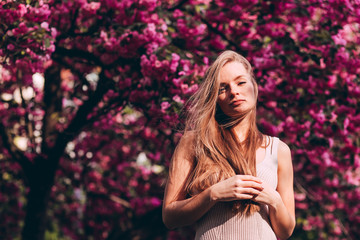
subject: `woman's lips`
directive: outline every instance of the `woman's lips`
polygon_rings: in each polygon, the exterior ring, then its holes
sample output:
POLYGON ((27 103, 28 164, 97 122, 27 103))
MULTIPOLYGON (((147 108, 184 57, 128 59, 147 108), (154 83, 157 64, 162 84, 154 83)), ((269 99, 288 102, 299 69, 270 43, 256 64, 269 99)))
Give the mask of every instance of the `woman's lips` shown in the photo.
POLYGON ((232 106, 236 106, 239 105, 246 100, 240 99, 238 100, 233 101, 229 104, 232 106))

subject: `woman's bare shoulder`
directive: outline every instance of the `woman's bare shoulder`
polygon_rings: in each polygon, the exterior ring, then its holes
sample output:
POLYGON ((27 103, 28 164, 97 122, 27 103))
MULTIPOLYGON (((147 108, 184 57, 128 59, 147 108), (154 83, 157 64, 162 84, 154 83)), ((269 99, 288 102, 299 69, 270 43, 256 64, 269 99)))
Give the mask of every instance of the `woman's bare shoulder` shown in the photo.
POLYGON ((175 150, 173 158, 187 160, 192 160, 194 155, 194 146, 195 136, 196 136, 194 131, 186 131, 182 136, 175 150))
POLYGON ((291 152, 290 148, 286 143, 281 140, 279 140, 277 158, 278 156, 278 162, 279 170, 292 171, 292 163, 291 152))
POLYGON ((170 165, 169 172, 169 183, 176 184, 172 181, 180 182, 187 178, 193 168, 194 164, 194 149, 193 145, 195 137, 194 133, 190 132, 185 132, 181 138, 173 154, 170 165))
POLYGON ((194 143, 196 135, 194 131, 187 131, 185 132, 184 132, 178 144, 177 148, 181 148, 184 147, 189 149, 187 150, 191 150, 189 148, 193 149, 194 145, 194 143))
POLYGON ((291 156, 291 152, 290 148, 286 143, 279 139, 278 150, 278 155, 285 156, 291 156))

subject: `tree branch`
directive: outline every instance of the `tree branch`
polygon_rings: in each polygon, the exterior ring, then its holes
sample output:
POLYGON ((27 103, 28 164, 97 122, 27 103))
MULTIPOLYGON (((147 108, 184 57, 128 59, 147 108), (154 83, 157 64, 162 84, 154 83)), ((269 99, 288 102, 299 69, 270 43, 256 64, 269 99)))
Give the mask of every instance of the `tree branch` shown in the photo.
POLYGON ((112 99, 107 105, 100 109, 96 115, 92 117, 87 120, 89 124, 93 123, 98 120, 101 116, 103 116, 107 113, 112 109, 115 107, 125 106, 127 102, 128 99, 120 98, 122 97, 119 97, 112 99), (122 101, 122 102, 120 105, 119 103, 122 101), (113 105, 114 104, 116 105, 113 105))
POLYGON ((177 4, 172 7, 167 9, 169 11, 173 11, 180 8, 181 6, 188 2, 188 0, 183 0, 181 1, 177 4))
POLYGON ((78 70, 71 64, 70 64, 63 59, 64 58, 53 57, 56 61, 65 67, 70 69, 72 73, 75 73, 79 78, 82 84, 86 85, 90 91, 91 93, 91 87, 89 83, 83 75, 85 75, 78 70))
POLYGON ((56 117, 56 113, 60 112, 62 108, 62 95, 60 87, 61 83, 61 79, 60 74, 61 68, 55 64, 45 70, 45 79, 46 79, 44 87, 44 110, 45 112, 43 120, 42 133, 42 143, 41 147, 42 151, 40 152, 47 154, 49 148, 47 142, 52 137, 53 139, 56 138, 55 133, 55 129, 56 119, 53 119, 56 117))
MULTIPOLYGON (((230 46, 234 47, 237 52, 245 56, 248 54, 237 45, 239 44, 237 44, 227 37, 224 33, 220 31, 216 28, 211 25, 207 20, 200 15, 194 13, 194 11, 186 9, 187 10, 183 10, 194 17, 199 17, 200 20, 206 25, 209 30, 215 34, 219 35, 222 39, 229 43, 230 46)), ((178 6, 181 7, 182 4, 178 6)))
POLYGON ((239 48, 238 44, 237 44, 228 38, 227 37, 227 36, 216 28, 215 28, 206 20, 203 17, 199 16, 202 22, 207 25, 208 29, 212 31, 214 33, 220 36, 221 38, 229 43, 229 45, 233 46, 236 50, 239 53, 245 56, 247 55, 247 53, 243 51, 243 50, 239 48))
POLYGON ((58 136, 55 143, 56 149, 51 150, 51 155, 57 156, 62 154, 68 142, 72 140, 88 123, 87 116, 101 100, 109 88, 108 85, 113 84, 113 82, 105 76, 103 70, 100 74, 100 79, 98 83, 97 88, 93 95, 82 105, 79 108, 71 122, 65 130, 61 134, 60 132, 58 136))
POLYGON ((71 58, 80 58, 89 60, 89 63, 92 64, 99 66, 104 66, 104 64, 100 61, 98 57, 97 57, 91 53, 77 49, 67 49, 62 47, 58 47, 57 45, 55 52, 53 54, 56 60, 57 59, 62 57, 60 56, 67 56, 71 58), (58 54, 60 57, 55 56, 58 54))
POLYGON ((136 64, 140 61, 139 60, 135 58, 128 58, 120 57, 111 63, 109 64, 104 64, 98 57, 93 54, 92 53, 77 49, 68 49, 61 47, 56 47, 56 49, 54 53, 52 58, 56 60, 61 58, 65 56, 67 56, 71 58, 76 58, 85 59, 88 61, 85 63, 92 65, 99 66, 103 69, 111 69, 119 65, 123 65, 136 64))

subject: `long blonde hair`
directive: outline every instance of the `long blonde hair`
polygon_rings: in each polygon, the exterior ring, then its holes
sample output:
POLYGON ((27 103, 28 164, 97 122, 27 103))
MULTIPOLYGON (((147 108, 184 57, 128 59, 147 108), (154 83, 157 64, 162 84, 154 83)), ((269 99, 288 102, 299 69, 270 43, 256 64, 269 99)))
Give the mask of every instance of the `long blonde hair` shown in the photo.
MULTIPOLYGON (((225 115, 217 104, 218 95, 220 84, 219 78, 222 67, 226 64, 233 61, 240 62, 245 68, 251 77, 251 81, 254 86, 256 100, 258 95, 258 87, 253 75, 252 68, 249 62, 242 56, 235 52, 229 50, 222 53, 209 68, 206 73, 203 81, 198 90, 190 99, 187 119, 185 125, 185 132, 191 132, 194 137, 194 168, 186 184, 187 193, 194 196, 214 184, 230 177, 239 174, 251 175, 256 176, 256 149, 262 145, 263 140, 263 136, 259 131, 256 125, 256 104, 246 112, 242 113, 240 117, 232 118, 225 115), (250 123, 248 132, 245 140, 241 143, 232 127, 248 116, 250 123)), ((246 200, 233 202, 233 211, 249 214, 259 210, 259 207, 254 201, 246 200)))

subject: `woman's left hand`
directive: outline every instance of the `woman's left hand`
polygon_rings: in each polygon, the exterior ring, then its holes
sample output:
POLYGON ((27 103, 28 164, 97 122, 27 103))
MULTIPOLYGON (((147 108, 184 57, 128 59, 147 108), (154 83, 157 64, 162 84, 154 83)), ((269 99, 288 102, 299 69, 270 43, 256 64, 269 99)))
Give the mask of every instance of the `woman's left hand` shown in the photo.
POLYGON ((280 194, 269 185, 265 182, 262 183, 263 188, 258 195, 254 196, 252 200, 255 202, 259 203, 266 204, 270 207, 274 207, 280 201, 282 201, 281 198, 280 194))

